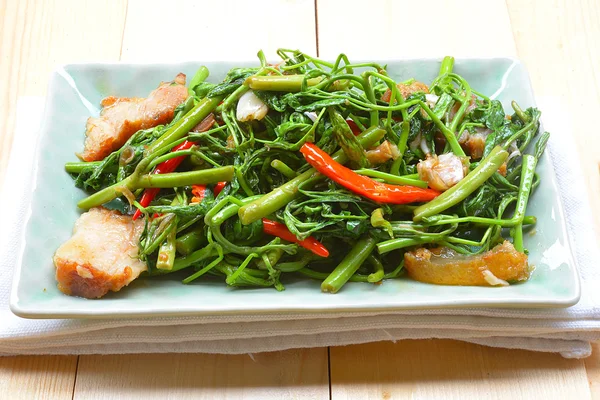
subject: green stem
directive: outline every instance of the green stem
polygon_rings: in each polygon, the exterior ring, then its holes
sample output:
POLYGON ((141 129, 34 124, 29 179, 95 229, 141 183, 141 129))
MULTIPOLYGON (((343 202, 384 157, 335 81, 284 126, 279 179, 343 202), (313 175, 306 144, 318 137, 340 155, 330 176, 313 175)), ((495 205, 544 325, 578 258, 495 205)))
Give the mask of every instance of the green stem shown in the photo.
POLYGON ((439 74, 440 76, 452 73, 455 60, 454 57, 449 56, 445 56, 442 61, 440 66, 440 70, 439 74))
POLYGON ((292 179, 299 175, 283 162, 277 159, 274 160, 272 160, 270 164, 274 169, 278 171, 287 178, 292 179))
POLYGON ((207 67, 203 66, 201 66, 197 71, 190 81, 188 85, 188 91, 191 96, 194 96, 195 94, 192 88, 202 83, 207 79, 209 75, 209 71, 207 67))
POLYGON ((354 274, 372 252, 376 245, 377 241, 368 235, 358 240, 350 251, 327 278, 321 283, 321 290, 324 292, 333 293, 337 293, 342 287, 354 274))
POLYGON ((361 175, 381 179, 386 182, 394 184, 405 185, 409 185, 423 188, 427 188, 427 182, 418 179, 408 178, 403 176, 399 176, 375 170, 369 169, 359 169, 354 171, 355 172, 361 175))
POLYGON ((174 264, 171 272, 177 271, 188 267, 194 264, 211 257, 217 252, 215 244, 209 244, 209 245, 186 256, 178 258, 174 261, 174 264))
MULTIPOLYGON (((260 76, 255 75, 247 78, 245 82, 245 85, 254 90, 276 91, 293 92, 298 92, 302 90, 302 85, 305 80, 305 75, 288 75, 274 76, 276 75, 260 76)), ((308 87, 318 85, 322 80, 322 78, 312 78, 305 81, 308 87)))
POLYGON ((527 134, 530 130, 534 128, 537 129, 538 123, 538 118, 534 118, 533 120, 528 123, 520 130, 507 139, 503 144, 502 147, 506 149, 515 141, 525 134, 527 134))
POLYGON ((385 274, 383 265, 379 259, 372 254, 370 254, 366 260, 374 267, 374 272, 368 275, 367 281, 371 283, 375 283, 379 282, 383 279, 385 274))
POLYGON ((517 202, 514 215, 512 219, 518 221, 518 222, 513 229, 513 239, 514 245, 517 251, 524 252, 523 235, 522 228, 528 201, 532 189, 533 181, 535 174, 535 170, 537 163, 537 158, 531 155, 524 155, 522 162, 522 169, 520 185, 520 189, 517 198, 517 202))
POLYGON ((171 270, 173 267, 176 254, 176 225, 168 234, 165 242, 159 248, 157 260, 156 264, 156 268, 160 270, 171 270))
MULTIPOLYGON (((329 275, 328 273, 315 271, 305 267, 296 271, 297 272, 312 279, 318 280, 322 280, 326 279, 329 275)), ((397 277, 401 272, 403 268, 404 261, 402 260, 396 269, 384 275, 382 280, 393 279, 397 277)), ((367 275, 353 274, 348 281, 353 282, 360 282, 364 283, 369 282, 367 275)))
POLYGON ((254 194, 251 189, 243 175, 239 168, 235 168, 235 175, 240 186, 248 197, 254 196, 254 194))
POLYGON ((224 256, 223 252, 221 248, 217 247, 218 255, 218 257, 210 263, 201 269, 190 276, 186 278, 181 282, 184 284, 188 284, 205 274, 224 260, 224 256))
POLYGON ((175 173, 159 174, 152 174, 141 176, 133 187, 138 188, 167 188, 189 186, 196 184, 200 184, 204 185, 217 183, 221 181, 225 181, 229 182, 233 179, 234 171, 234 166, 224 166, 226 167, 213 168, 201 170, 175 173))
POLYGON ((99 206, 112 200, 122 195, 122 188, 126 188, 132 191, 135 190, 135 182, 133 179, 134 175, 130 175, 130 176, 119 182, 99 191, 84 199, 79 202, 77 206, 82 209, 88 209, 99 206))
MULTIPOLYGON (((428 226, 436 226, 450 224, 470 223, 484 225, 494 225, 506 228, 514 226, 520 222, 515 218, 507 219, 493 218, 477 217, 471 216, 469 217, 455 217, 441 218, 427 223, 428 226)), ((524 216, 522 223, 524 225, 529 225, 537 223, 537 218, 534 216, 524 216)))
POLYGON ((152 170, 155 166, 173 158, 184 156, 192 155, 196 153, 196 151, 192 149, 187 149, 189 150, 181 150, 173 152, 170 152, 154 159, 148 166, 148 171, 152 170))
POLYGON ((384 254, 396 250, 408 247, 418 245, 432 240, 428 239, 422 240, 424 239, 402 238, 396 238, 398 239, 393 239, 378 243, 377 248, 379 254, 384 254))
MULTIPOLYGON (((363 76, 363 89, 365 94, 367 98, 372 104, 376 105, 377 103, 372 85, 371 86, 370 75, 365 73, 363 76)), ((370 126, 379 126, 379 112, 376 110, 370 110, 370 126)))
POLYGON ((523 225, 520 223, 514 226, 512 233, 514 247, 517 251, 522 253, 524 252, 523 233, 523 225))
POLYGON ((308 265, 311 261, 315 259, 312 254, 308 254, 303 256, 300 260, 280 263, 275 268, 283 272, 293 272, 298 271, 302 269, 308 265))
POLYGON ((202 246, 206 244, 206 238, 203 227, 200 227, 189 232, 181 236, 176 239, 176 248, 179 253, 185 256, 190 254, 194 251, 198 249, 202 246))
POLYGON ((69 162, 65 163, 65 171, 69 173, 78 174, 82 172, 87 168, 92 167, 96 167, 102 164, 103 161, 95 161, 91 162, 69 162))
POLYGON ((528 123, 529 121, 529 117, 521 108, 516 101, 511 101, 511 105, 517 116, 523 123, 528 123))

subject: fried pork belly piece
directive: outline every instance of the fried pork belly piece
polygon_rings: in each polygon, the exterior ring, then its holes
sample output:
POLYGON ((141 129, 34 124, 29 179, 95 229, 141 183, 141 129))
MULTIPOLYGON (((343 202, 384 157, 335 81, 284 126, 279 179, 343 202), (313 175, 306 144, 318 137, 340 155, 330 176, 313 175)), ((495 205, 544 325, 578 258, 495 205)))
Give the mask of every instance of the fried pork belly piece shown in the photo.
MULTIPOLYGON (((464 115, 464 116, 468 115, 471 111, 477 107, 476 100, 476 96, 472 94, 469 104, 466 109, 464 115)), ((450 110, 449 113, 449 119, 451 122, 454 118, 454 117, 460 108, 462 104, 461 103, 457 101, 450 110)), ((463 94, 464 96, 464 91, 463 94)))
POLYGON ((471 158, 473 160, 478 160, 482 158, 484 151, 485 147, 485 143, 488 136, 492 131, 487 128, 482 128, 476 127, 472 133, 466 130, 463 133, 459 139, 459 143, 461 146, 471 158))
POLYGON ((89 298, 100 298, 109 291, 118 291, 138 277, 140 273, 147 270, 147 265, 138 259, 138 242, 145 225, 142 220, 133 221, 131 216, 127 216, 102 208, 92 208, 76 221, 72 237, 59 247, 55 254, 53 259, 56 269, 56 278, 58 282, 58 287, 64 294, 89 298))
POLYGON ((518 252, 510 242, 506 241, 487 252, 479 255, 469 256, 461 255, 450 249, 445 247, 431 249, 421 248, 405 253, 404 257, 405 267, 410 277, 418 281, 442 285, 487 286, 508 285, 508 281, 523 281, 529 278, 530 271, 525 254, 518 252))
MULTIPOLYGON (((429 93, 429 89, 427 85, 419 81, 415 81, 410 84, 399 83, 397 86, 403 98, 406 99, 410 95, 417 92, 429 93)), ((381 100, 385 102, 389 102, 391 98, 391 90, 387 89, 382 96, 381 100)))
POLYGON ((83 161, 96 161, 104 159, 107 155, 121 147, 133 134, 142 129, 146 129, 170 122, 173 118, 175 108, 187 99, 188 92, 185 86, 186 75, 179 73, 173 82, 163 82, 146 98, 127 98, 107 97, 101 103, 103 109, 99 117, 90 117, 87 122, 86 129, 86 136, 83 153, 78 155, 83 161))

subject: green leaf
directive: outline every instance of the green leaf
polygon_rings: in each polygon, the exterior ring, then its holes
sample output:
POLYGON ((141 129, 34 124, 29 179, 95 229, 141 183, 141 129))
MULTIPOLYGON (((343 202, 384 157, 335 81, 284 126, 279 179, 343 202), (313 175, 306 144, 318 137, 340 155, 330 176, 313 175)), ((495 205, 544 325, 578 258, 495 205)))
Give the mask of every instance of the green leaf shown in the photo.
POLYGON ((487 108, 485 107, 478 107, 474 109, 471 113, 471 117, 474 122, 484 123, 489 129, 496 130, 503 126, 506 120, 506 117, 501 103, 497 100, 492 100, 487 108))
POLYGON ((445 114, 448 110, 448 108, 452 105, 454 100, 451 95, 447 93, 443 93, 438 100, 434 107, 432 111, 436 115, 438 119, 442 119, 445 114))
POLYGON ((196 96, 200 97, 198 98, 203 98, 207 96, 209 92, 210 92, 214 89, 216 85, 212 83, 206 82, 202 82, 192 88, 196 96))

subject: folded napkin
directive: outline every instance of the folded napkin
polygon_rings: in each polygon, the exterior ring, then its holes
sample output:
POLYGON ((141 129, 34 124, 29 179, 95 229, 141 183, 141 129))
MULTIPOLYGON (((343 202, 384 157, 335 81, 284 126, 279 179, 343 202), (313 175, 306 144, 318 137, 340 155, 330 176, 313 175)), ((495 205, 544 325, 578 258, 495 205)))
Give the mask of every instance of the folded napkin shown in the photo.
POLYGON ((576 306, 564 309, 468 309, 414 310, 378 313, 294 314, 127 319, 26 320, 13 315, 8 306, 13 268, 21 247, 21 235, 30 197, 26 189, 32 180, 32 158, 31 143, 35 141, 43 108, 43 98, 20 98, 17 110, 17 125, 11 157, 0 201, 0 355, 19 354, 69 354, 174 352, 249 353, 297 348, 343 345, 389 340, 436 338, 450 338, 489 346, 561 353, 564 357, 579 358, 591 355, 590 341, 600 340, 600 274, 596 267, 598 258, 597 239, 590 225, 592 218, 587 195, 573 143, 568 119, 556 98, 539 99, 545 129, 553 133, 549 148, 556 172, 567 219, 567 225, 582 281, 582 298, 576 306))

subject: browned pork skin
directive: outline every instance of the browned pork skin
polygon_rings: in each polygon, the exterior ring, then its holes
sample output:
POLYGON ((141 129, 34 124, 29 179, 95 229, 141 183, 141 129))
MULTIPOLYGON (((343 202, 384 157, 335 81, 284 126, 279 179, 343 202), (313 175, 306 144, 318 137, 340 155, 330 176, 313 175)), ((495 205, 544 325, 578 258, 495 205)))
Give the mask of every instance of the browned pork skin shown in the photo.
POLYGON ((410 277, 421 282, 443 285, 486 286, 508 285, 508 281, 523 281, 529 278, 530 271, 525 254, 518 252, 510 242, 507 241, 480 255, 470 256, 465 256, 445 247, 431 249, 421 248, 405 253, 404 257, 405 267, 410 277))

